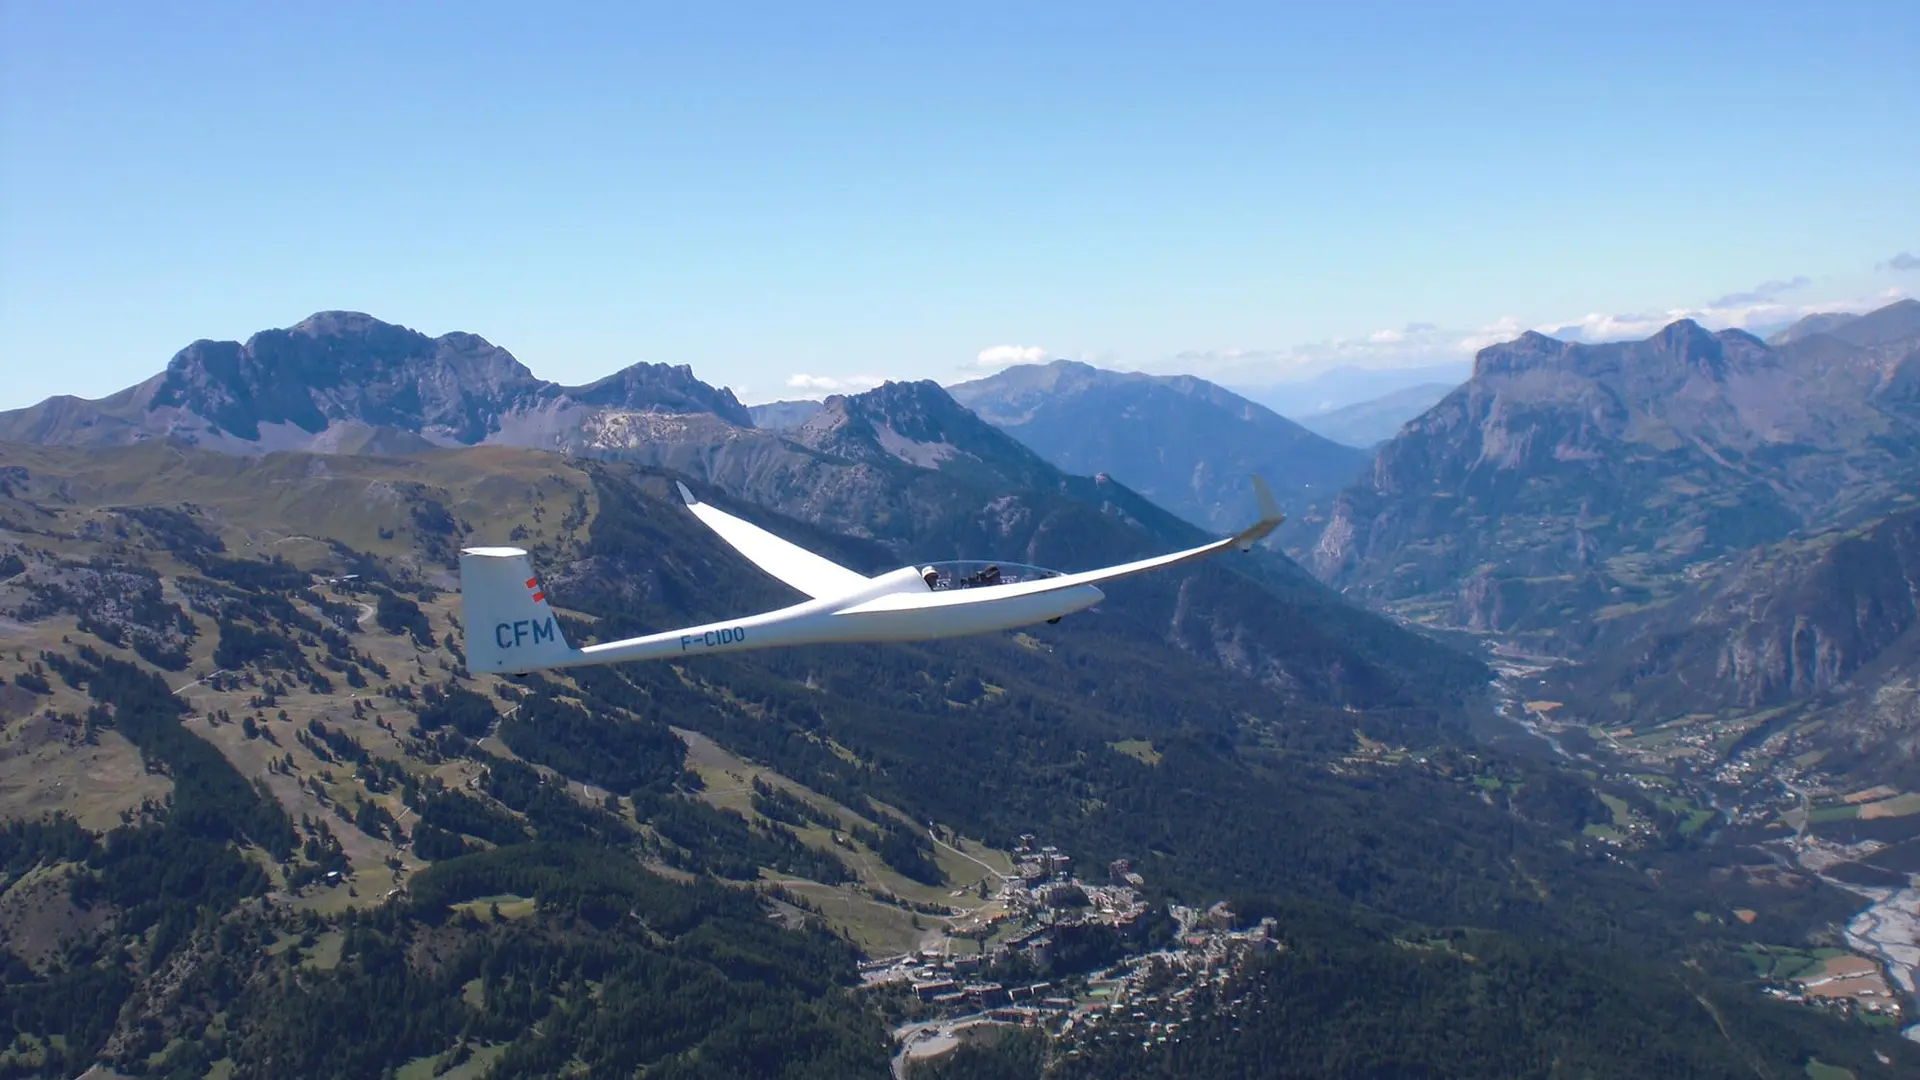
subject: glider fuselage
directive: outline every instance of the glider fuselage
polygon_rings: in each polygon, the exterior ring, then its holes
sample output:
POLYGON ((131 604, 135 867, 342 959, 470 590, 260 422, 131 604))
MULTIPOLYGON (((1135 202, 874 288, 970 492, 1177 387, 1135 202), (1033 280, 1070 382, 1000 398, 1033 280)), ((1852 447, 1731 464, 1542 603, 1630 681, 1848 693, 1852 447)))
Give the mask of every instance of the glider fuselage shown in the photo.
POLYGON ((754 565, 810 598, 780 609, 579 648, 569 645, 524 548, 471 546, 460 553, 465 662, 472 673, 513 673, 813 644, 922 641, 967 636, 1054 621, 1098 604, 1105 596, 1095 583, 1194 561, 1233 548, 1248 550, 1285 518, 1261 479, 1253 478, 1262 518, 1233 536, 1178 551, 1073 574, 1017 564, 945 562, 867 577, 698 499, 682 482, 675 485, 690 512, 754 565))
MULTIPOLYGON (((871 605, 874 600, 902 593, 925 598, 930 591, 916 568, 908 567, 871 579, 871 585, 842 596, 809 600, 785 608, 627 640, 584 646, 568 658, 531 662, 529 668, 566 667, 713 654, 774 647, 832 643, 917 641, 972 635, 1044 622, 1092 607, 1105 597, 1096 585, 1079 585, 1040 593, 1023 593, 1008 587, 1008 596, 989 598, 993 587, 968 589, 968 603, 891 607, 871 605)), ((517 619, 468 631, 491 634, 498 649, 498 666, 487 670, 516 671, 515 655, 557 638, 554 627, 517 619)))

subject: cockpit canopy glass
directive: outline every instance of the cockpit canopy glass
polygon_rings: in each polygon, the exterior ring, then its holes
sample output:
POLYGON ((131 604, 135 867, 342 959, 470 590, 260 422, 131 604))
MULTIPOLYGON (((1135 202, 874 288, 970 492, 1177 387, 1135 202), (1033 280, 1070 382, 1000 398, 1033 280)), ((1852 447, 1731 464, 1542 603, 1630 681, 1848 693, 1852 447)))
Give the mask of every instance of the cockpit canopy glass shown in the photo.
POLYGON ((922 575, 934 591, 982 587, 1038 580, 1062 576, 1059 571, 1017 563, 986 561, 947 561, 921 566, 922 575))

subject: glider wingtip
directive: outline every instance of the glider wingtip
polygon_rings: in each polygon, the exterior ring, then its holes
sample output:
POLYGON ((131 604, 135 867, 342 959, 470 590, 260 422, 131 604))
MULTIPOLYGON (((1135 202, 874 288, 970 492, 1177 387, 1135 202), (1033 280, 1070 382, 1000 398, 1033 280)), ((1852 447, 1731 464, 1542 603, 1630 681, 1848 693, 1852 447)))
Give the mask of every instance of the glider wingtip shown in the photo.
POLYGON ((1237 537, 1239 550, 1246 552, 1251 551, 1256 543, 1270 533, 1286 520, 1286 515, 1281 510, 1269 487, 1259 473, 1250 474, 1259 510, 1259 519, 1237 537))
POLYGON ((698 505, 699 501, 697 498, 683 482, 675 480, 675 485, 684 502, 689 506, 698 505))
POLYGON ((1261 520, 1277 522, 1284 519, 1284 515, 1281 511, 1269 487, 1259 474, 1253 473, 1251 478, 1260 512, 1261 520))

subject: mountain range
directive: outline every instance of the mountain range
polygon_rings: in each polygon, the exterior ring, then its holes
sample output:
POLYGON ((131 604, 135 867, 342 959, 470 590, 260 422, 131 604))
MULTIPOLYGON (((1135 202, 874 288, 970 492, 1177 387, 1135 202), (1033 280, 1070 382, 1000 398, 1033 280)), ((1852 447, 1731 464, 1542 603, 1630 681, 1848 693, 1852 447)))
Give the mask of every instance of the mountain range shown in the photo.
MULTIPOLYGON (((424 335, 356 313, 323 311, 284 331, 262 331, 244 344, 197 341, 176 355, 160 375, 96 403, 64 398, 0 415, 0 440, 79 447, 129 445, 150 440, 244 455, 289 450, 402 452, 465 445, 515 446, 670 469, 710 484, 737 500, 840 534, 874 540, 884 570, 912 561, 984 557, 1077 570, 1198 542, 1206 534, 1109 475, 1089 477, 1067 473, 960 404, 933 382, 891 383, 864 394, 832 396, 790 431, 761 431, 730 392, 700 383, 687 368, 639 364, 582 388, 539 381, 509 353, 472 334, 424 335)), ((1105 609, 1195 653, 1297 691, 1371 701, 1474 683, 1476 663, 1340 599, 1281 554, 1261 550, 1236 570, 1209 564, 1128 584, 1105 609), (1247 573, 1267 586, 1259 595, 1246 592, 1247 573)), ((1349 461, 1359 456, 1270 417, 1306 441, 1349 461)))
POLYGON ((289 328, 258 332, 245 343, 199 340, 184 348, 154 377, 98 401, 59 396, 28 408, 0 413, 0 440, 48 445, 109 446, 160 438, 230 452, 254 453, 278 450, 333 450, 380 438, 391 448, 497 443, 567 450, 640 437, 634 430, 661 416, 704 417, 751 428, 751 417, 729 391, 701 384, 686 366, 637 364, 584 387, 565 387, 538 379, 510 353, 473 334, 453 332, 434 338, 357 312, 320 312, 289 328))
POLYGON ((1431 384, 1458 385, 1472 374, 1469 361, 1460 360, 1387 368, 1337 367, 1292 380, 1257 384, 1234 382, 1226 383, 1234 392, 1304 424, 1316 417, 1353 405, 1377 400, 1416 386, 1431 384))
MULTIPOLYGON (((1822 874, 1721 839, 1745 826, 1685 788, 1470 741, 1487 699, 1489 666, 1339 595, 1280 552, 1263 549, 1117 584, 1099 607, 1050 627, 943 643, 801 649, 509 680, 465 672, 451 565, 464 543, 522 543, 583 643, 774 605, 786 592, 705 534, 670 492, 682 478, 712 501, 863 572, 923 559, 982 557, 1076 569, 1187 545, 1212 532, 1135 487, 1199 470, 1280 469, 1269 441, 1354 455, 1200 380, 1145 380, 1052 365, 1051 386, 961 401, 932 382, 900 382, 757 418, 685 368, 638 365, 587 387, 556 387, 472 334, 430 338, 355 313, 326 313, 242 343, 195 342, 150 380, 97 403, 62 398, 1 416, 0 503, 0 611, 19 646, 0 655, 0 811, 18 817, 64 807, 82 820, 0 828, 0 925, 11 932, 0 1011, 15 1039, 3 1063, 240 1077, 454 1068, 487 1054, 496 1074, 877 1075, 903 999, 855 992, 854 952, 900 952, 957 923, 979 871, 1032 831, 1096 868, 1123 857, 1145 876, 1155 910, 1230 897, 1235 926, 1271 915, 1283 947, 1192 1007, 1207 1044, 1170 1060, 1200 1076, 1258 1063, 1303 1074, 1508 1076, 1558 1061, 1590 1074, 1784 1075, 1838 1062, 1858 1076, 1894 1075, 1920 1052, 1887 1032, 1764 998, 1753 965, 1842 943, 1855 898, 1822 874), (1127 455, 1156 437, 1171 465, 1127 455), (1027 444, 1058 428, 1084 443, 1027 444)), ((1908 378, 1897 309, 1778 347, 1690 326, 1604 351, 1529 338, 1482 353, 1473 380, 1406 427, 1338 498, 1327 536, 1383 530, 1321 569, 1400 614, 1463 627, 1439 568, 1427 593, 1393 594, 1432 535, 1391 532, 1420 515, 1485 562, 1531 558, 1525 520, 1452 513, 1436 483, 1548 518, 1556 485, 1594 484, 1577 514, 1623 505, 1616 480, 1679 477, 1706 504, 1743 468, 1787 511, 1833 510, 1832 537, 1740 506, 1673 566, 1717 575, 1721 620, 1665 623, 1646 657, 1615 648, 1611 629, 1697 609, 1648 597, 1554 619, 1567 595, 1523 575, 1487 635, 1616 657, 1568 666, 1620 709, 1690 707, 1717 638, 1739 635, 1756 671, 1754 703, 1881 676, 1916 619, 1884 591, 1915 576, 1912 525, 1899 515, 1908 378), (1795 618, 1825 602, 1809 665, 1795 618), (1766 580, 1791 582, 1771 609, 1750 608, 1766 580), (1760 416, 1791 450, 1742 433, 1760 416)), ((1060 934, 1043 965, 1072 979, 1136 946, 1060 934)), ((1090 1077, 1156 1072, 1093 1035, 1072 1045, 1090 1077)))
POLYGON ((1381 397, 1301 416, 1298 421, 1300 425, 1337 443, 1372 450, 1393 437, 1406 423, 1429 410, 1456 387, 1458 383, 1422 383, 1385 394, 1381 397))
POLYGON ((1310 562, 1335 587, 1416 616, 1470 629, 1530 633, 1545 642, 1574 642, 1598 632, 1605 618, 1669 600, 1706 566, 1808 527, 1861 519, 1885 508, 1920 460, 1914 389, 1920 370, 1920 302, 1905 301, 1775 347, 1735 329, 1714 334, 1685 319, 1642 341, 1595 345, 1563 343, 1534 332, 1478 353, 1473 377, 1382 447, 1367 475, 1340 494, 1310 562))
MULTIPOLYGON (((1818 835, 1920 848, 1920 745, 1920 560, 1914 504, 1920 489, 1920 301, 1903 300, 1863 314, 1815 314, 1763 341, 1736 329, 1712 333, 1684 319, 1643 340, 1590 346, 1529 334, 1479 352, 1473 377, 1382 447, 1367 475, 1340 494, 1307 564, 1332 586, 1405 619, 1491 646, 1528 723, 1571 751, 1599 755, 1712 792, 1738 819, 1818 835)), ((1860 883, 1905 881, 1897 856, 1853 872, 1860 883)))
MULTIPOLYGON (((1105 370, 1065 360, 1045 365, 1024 365, 946 388, 953 397, 1069 472, 1108 472, 1189 521, 1214 529, 1230 527, 1253 507, 1243 479, 1249 469, 1277 481, 1283 505, 1302 518, 1281 533, 1296 543, 1310 530, 1315 503, 1358 473, 1371 450, 1454 388, 1452 383, 1428 383, 1292 420, 1245 396, 1193 376, 1158 376, 1105 370)), ((750 406, 756 428, 789 432, 823 407, 818 400, 787 400, 750 406)))

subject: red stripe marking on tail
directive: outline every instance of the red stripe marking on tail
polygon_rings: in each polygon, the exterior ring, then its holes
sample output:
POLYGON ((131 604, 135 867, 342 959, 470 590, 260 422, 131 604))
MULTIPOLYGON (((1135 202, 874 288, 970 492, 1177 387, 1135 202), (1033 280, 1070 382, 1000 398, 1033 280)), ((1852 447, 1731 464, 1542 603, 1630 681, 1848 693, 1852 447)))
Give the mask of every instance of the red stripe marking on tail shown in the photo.
POLYGON ((544 600, 544 593, 536 591, 532 595, 532 600, 537 602, 544 600))
POLYGON ((527 588, 532 589, 537 587, 537 578, 530 578, 524 583, 527 588))

